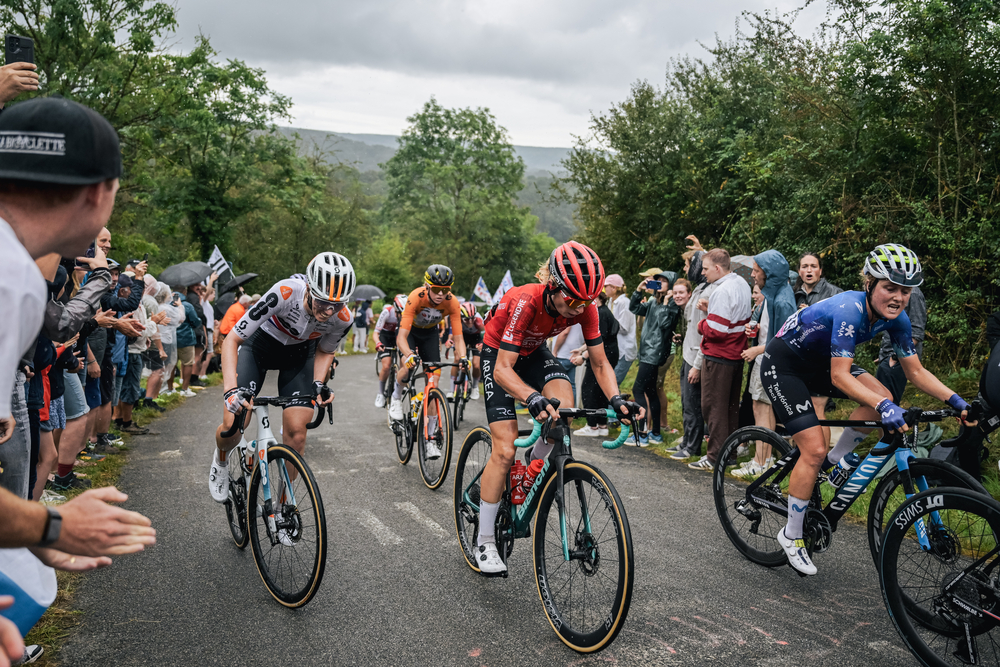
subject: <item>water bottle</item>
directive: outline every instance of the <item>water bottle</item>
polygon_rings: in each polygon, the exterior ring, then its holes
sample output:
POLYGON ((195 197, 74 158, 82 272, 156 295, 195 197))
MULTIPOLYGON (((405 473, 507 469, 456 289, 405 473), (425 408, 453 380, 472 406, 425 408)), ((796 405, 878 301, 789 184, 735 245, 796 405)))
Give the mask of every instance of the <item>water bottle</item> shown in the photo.
POLYGON ((514 505, 519 505, 523 503, 526 497, 526 493, 523 487, 523 482, 526 471, 524 464, 516 459, 510 470, 511 503, 514 505))
POLYGON ((523 489, 523 493, 525 497, 533 485, 536 478, 544 466, 544 459, 533 459, 530 463, 526 471, 525 472, 522 484, 523 489))
POLYGON ((840 488, 847 480, 855 468, 860 464, 861 460, 860 456, 852 452, 844 456, 830 472, 828 475, 828 482, 835 488, 840 488))

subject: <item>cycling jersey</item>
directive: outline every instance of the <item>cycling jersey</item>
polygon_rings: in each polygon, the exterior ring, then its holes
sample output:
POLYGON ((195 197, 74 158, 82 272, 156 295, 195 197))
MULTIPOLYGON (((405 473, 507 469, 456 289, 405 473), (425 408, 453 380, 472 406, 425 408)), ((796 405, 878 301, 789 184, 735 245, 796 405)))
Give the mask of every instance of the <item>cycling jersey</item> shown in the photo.
POLYGON ((878 319, 871 324, 866 309, 866 293, 861 291, 850 291, 835 295, 797 312, 787 319, 777 334, 799 357, 806 359, 826 359, 834 357, 854 358, 856 345, 872 339, 884 332, 888 333, 896 356, 900 358, 916 354, 909 317, 903 310, 895 320, 878 319))
POLYGON ((461 327, 460 305, 455 297, 448 292, 440 304, 435 304, 430 301, 429 293, 426 287, 421 287, 412 291, 409 296, 398 328, 405 329, 434 329, 447 316, 453 328, 461 327))
POLYGON ((398 328, 399 322, 399 315, 394 305, 388 304, 383 307, 375 326, 375 334, 377 335, 383 332, 391 333, 395 334, 398 328))
POLYGON ((588 346, 602 345, 597 307, 593 304, 588 305, 580 315, 570 318, 559 316, 553 317, 547 313, 543 302, 546 284, 530 284, 510 289, 486 318, 484 344, 489 347, 518 352, 522 356, 527 356, 543 345, 549 337, 555 336, 577 323, 581 323, 585 341, 588 346))
POLYGON ((337 345, 353 324, 349 309, 341 308, 327 322, 320 322, 305 311, 304 303, 308 284, 296 277, 277 282, 258 302, 242 316, 232 330, 244 342, 259 329, 284 345, 294 345, 316 340, 320 351, 329 354, 335 352, 337 345))

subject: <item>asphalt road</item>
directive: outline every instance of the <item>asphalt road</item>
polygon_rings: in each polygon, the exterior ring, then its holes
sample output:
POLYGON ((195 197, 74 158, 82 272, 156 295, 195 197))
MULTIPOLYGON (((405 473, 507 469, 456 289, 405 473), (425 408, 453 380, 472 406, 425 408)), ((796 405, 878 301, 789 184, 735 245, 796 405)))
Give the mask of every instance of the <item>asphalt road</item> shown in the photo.
MULTIPOLYGON (((574 440, 575 456, 598 466, 612 479, 624 502, 631 525, 636 561, 634 594, 626 626, 611 647, 590 657, 577 654, 560 643, 545 619, 532 574, 530 541, 516 542, 508 579, 484 579, 467 568, 455 536, 451 501, 453 474, 437 493, 424 487, 416 463, 399 466, 383 410, 372 407, 377 384, 371 355, 344 358, 335 381, 335 423, 310 432, 306 456, 316 474, 326 508, 330 544, 325 577, 318 595, 304 609, 288 610, 274 602, 259 579, 249 547, 240 552, 231 541, 223 507, 213 502, 206 487, 213 433, 221 415, 221 388, 208 389, 153 424, 153 434, 136 439, 119 486, 131 496, 126 506, 150 516, 158 532, 158 545, 140 554, 118 558, 111 568, 89 574, 76 591, 82 624, 66 644, 61 660, 67 665, 506 665, 618 663, 624 665, 848 665, 877 663, 882 667, 915 664, 888 621, 861 527, 842 524, 831 550, 817 557, 819 575, 803 580, 786 567, 769 570, 745 561, 725 538, 714 509, 709 476, 632 446, 609 452, 592 439, 574 440)), ((486 423, 482 401, 471 403, 466 422, 456 435, 455 453, 470 427, 486 423)))

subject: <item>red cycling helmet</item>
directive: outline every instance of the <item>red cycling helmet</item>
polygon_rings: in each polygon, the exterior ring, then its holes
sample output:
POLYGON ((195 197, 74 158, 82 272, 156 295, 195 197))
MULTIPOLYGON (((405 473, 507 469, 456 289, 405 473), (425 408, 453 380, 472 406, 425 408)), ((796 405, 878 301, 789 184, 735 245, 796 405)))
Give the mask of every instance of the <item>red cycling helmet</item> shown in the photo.
POLYGON ((476 314, 476 306, 471 302, 467 301, 461 304, 461 310, 464 317, 469 318, 474 318, 476 314))
POLYGON ((549 264, 550 277, 568 294, 570 298, 588 301, 594 300, 603 289, 605 273, 600 259, 592 249, 576 241, 570 241, 557 247, 551 254, 549 264))

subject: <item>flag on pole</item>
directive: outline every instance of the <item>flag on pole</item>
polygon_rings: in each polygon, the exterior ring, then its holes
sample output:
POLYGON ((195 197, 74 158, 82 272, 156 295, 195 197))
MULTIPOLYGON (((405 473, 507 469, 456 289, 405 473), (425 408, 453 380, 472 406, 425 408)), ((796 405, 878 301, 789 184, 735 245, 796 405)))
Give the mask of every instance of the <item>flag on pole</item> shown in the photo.
POLYGON ((496 292, 493 297, 493 302, 499 302, 500 300, 507 291, 514 287, 510 272, 511 271, 507 270, 496 292))
POLYGON ((233 279, 233 274, 228 264, 217 245, 216 244, 208 262, 212 269, 219 277, 218 285, 220 285, 233 279))
POLYGON ((493 300, 486 284, 482 277, 479 277, 473 293, 489 306, 493 306, 493 300))

